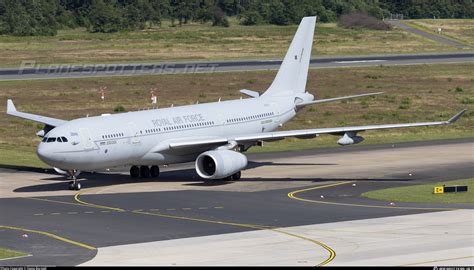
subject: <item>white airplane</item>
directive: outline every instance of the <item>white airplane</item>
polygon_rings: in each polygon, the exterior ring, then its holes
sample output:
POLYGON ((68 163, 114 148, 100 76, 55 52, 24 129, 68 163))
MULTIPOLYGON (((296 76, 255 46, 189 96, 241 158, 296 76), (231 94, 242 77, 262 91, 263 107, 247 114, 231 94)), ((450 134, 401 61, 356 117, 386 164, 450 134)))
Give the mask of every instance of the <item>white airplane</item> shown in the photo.
POLYGON ((343 145, 357 144, 364 139, 357 133, 369 130, 451 124, 456 121, 466 110, 460 112, 447 121, 435 122, 357 126, 283 131, 275 131, 296 115, 297 111, 305 106, 351 98, 381 94, 373 93, 317 100, 305 90, 311 54, 316 17, 304 17, 301 22, 276 77, 268 89, 261 95, 257 92, 245 89, 239 91, 252 98, 167 108, 105 115, 76 119, 69 121, 26 113, 17 111, 11 99, 7 101, 7 114, 39 122, 45 124, 45 128, 37 134, 44 137, 37 149, 37 154, 40 159, 60 172, 66 173, 74 180, 68 183, 70 189, 78 190, 82 187, 77 178, 80 171, 98 171, 115 167, 130 166, 130 177, 157 177, 159 173, 159 165, 163 165, 195 161, 195 168, 199 176, 205 179, 240 179, 242 170, 247 167, 247 157, 241 153, 265 141, 274 141, 290 137, 308 139, 324 134, 340 135, 338 144, 343 145))

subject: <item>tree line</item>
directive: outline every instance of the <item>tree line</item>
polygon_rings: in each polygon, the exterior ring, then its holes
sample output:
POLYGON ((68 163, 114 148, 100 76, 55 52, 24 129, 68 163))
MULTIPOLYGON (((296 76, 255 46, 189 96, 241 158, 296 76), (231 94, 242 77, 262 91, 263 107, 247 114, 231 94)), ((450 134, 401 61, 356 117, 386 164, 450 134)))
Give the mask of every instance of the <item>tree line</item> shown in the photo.
POLYGON ((474 18, 474 9, 472 0, 354 0, 350 1, 342 0, 0 0, 0 33, 20 36, 55 35, 58 29, 84 27, 90 32, 102 32, 107 33, 121 31, 127 31, 143 29, 157 25, 161 25, 163 19, 171 20, 171 26, 178 26, 191 22, 211 22, 215 26, 229 26, 228 16, 235 16, 241 25, 272 24, 281 25, 298 24, 303 16, 317 15, 320 22, 334 22, 342 15, 357 12, 365 13, 380 19, 386 17, 391 13, 401 13, 406 18, 474 18))

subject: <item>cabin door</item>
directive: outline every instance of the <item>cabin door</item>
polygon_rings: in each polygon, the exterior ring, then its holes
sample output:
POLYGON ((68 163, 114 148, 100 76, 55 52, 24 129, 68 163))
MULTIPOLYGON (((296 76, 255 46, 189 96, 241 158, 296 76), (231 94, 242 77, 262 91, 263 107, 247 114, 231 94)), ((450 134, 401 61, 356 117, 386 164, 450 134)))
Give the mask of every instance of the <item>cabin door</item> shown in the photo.
POLYGON ((83 146, 84 150, 89 150, 94 149, 94 144, 91 137, 90 130, 87 128, 80 128, 79 131, 81 139, 81 142, 83 146))

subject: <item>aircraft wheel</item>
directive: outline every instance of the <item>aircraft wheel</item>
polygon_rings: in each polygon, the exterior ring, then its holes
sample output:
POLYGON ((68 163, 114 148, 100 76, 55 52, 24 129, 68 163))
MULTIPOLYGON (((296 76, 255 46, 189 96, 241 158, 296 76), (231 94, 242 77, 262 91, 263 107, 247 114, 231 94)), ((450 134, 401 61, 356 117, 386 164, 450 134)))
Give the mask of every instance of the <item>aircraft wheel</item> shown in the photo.
POLYGON ((160 172, 160 170, 158 166, 154 165, 155 166, 151 166, 150 171, 150 173, 151 177, 155 178, 159 176, 160 172))
POLYGON ((239 171, 235 173, 231 176, 232 180, 237 180, 241 179, 241 171, 239 171))
POLYGON ((132 178, 136 178, 140 176, 140 169, 136 166, 132 166, 130 169, 130 175, 132 178))
POLYGON ((77 191, 81 190, 81 184, 80 183, 76 183, 75 185, 74 183, 74 190, 78 190, 77 191))
POLYGON ((150 177, 150 168, 147 166, 140 166, 140 177, 145 178, 150 177))

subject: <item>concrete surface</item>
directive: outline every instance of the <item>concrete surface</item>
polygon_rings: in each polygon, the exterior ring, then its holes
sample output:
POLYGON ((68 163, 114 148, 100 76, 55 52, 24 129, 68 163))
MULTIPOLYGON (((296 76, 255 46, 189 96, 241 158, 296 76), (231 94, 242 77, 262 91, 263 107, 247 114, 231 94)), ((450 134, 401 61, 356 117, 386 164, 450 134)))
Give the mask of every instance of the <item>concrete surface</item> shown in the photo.
MULTIPOLYGON (((451 211, 400 216, 302 226, 279 229, 283 231, 296 234, 323 242, 338 253, 328 265, 333 266, 393 266, 410 265, 447 266, 466 266, 474 264, 474 210, 457 210, 451 211)), ((255 265, 298 266, 307 266, 318 265, 331 255, 327 250, 307 240, 276 233, 267 230, 182 239, 100 248, 96 257, 83 265, 88 266, 119 265, 175 265, 200 266, 204 265, 245 266, 255 265)))
MULTIPOLYGON (((82 193, 67 191, 63 176, 37 172, 0 169, 0 242, 3 247, 27 252, 31 257, 0 261, 0 265, 78 265, 90 260, 104 248, 156 242, 171 243, 170 250, 160 249, 165 259, 158 264, 186 263, 190 261, 178 261, 172 246, 182 240, 195 247, 195 239, 212 239, 202 247, 211 246, 214 250, 203 249, 199 246, 184 256, 204 253, 202 260, 196 259, 196 264, 221 263, 253 264, 310 265, 326 261, 330 253, 323 244, 336 252, 335 264, 380 264, 379 257, 391 263, 398 261, 408 264, 428 262, 437 257, 450 263, 464 263, 467 257, 445 257, 453 252, 465 253, 465 246, 455 247, 443 237, 429 241, 421 236, 420 241, 428 246, 416 245, 418 238, 408 233, 422 234, 424 225, 452 234, 451 228, 464 229, 445 222, 458 220, 450 216, 415 219, 385 219, 417 214, 437 212, 442 216, 449 209, 474 209, 474 204, 440 204, 398 203, 394 206, 388 202, 368 199, 359 195, 365 192, 379 189, 474 177, 474 139, 455 140, 405 143, 392 145, 368 145, 278 153, 249 154, 249 167, 241 181, 205 182, 197 178, 191 165, 169 167, 158 181, 133 182, 128 175, 117 173, 84 175, 82 193), (387 232, 369 221, 381 218, 387 232), (30 237, 23 237, 25 228, 43 233, 27 233, 30 237), (229 251, 219 247, 230 244, 234 248, 229 251), (295 192, 303 201, 288 196, 295 192), (403 253, 402 245, 406 246, 410 254, 403 253), (229 257, 216 259, 214 253, 229 257), (354 232, 350 227, 367 229, 354 232), (402 239, 398 247, 394 239, 402 239), (364 246, 360 254, 357 246, 364 246), (51 238, 52 233, 61 238, 51 238), (386 243, 388 248, 384 249, 382 243, 386 243), (17 228, 8 229, 1 225, 17 228), (333 224, 347 224, 341 227, 333 224), (310 226, 307 230, 299 229, 310 226)), ((124 256, 124 262, 139 264, 149 263, 148 259, 138 260, 124 256)), ((142 255, 155 256, 154 249, 142 249, 142 255)))

